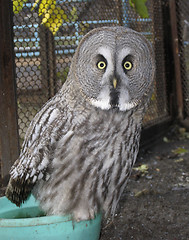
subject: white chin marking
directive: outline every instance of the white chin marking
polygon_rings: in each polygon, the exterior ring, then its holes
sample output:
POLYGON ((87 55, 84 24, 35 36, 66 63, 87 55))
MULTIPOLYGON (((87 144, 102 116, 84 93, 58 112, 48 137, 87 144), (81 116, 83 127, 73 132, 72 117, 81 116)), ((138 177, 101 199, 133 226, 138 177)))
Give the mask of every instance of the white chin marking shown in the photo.
MULTIPOLYGON (((96 107, 99 108, 101 108, 103 110, 107 110, 111 109, 111 105, 110 105, 109 101, 108 101, 104 99, 101 100, 91 99, 91 104, 96 107)), ((123 104, 120 105, 120 104, 117 106, 120 111, 126 111, 131 109, 137 106, 138 104, 138 102, 133 102, 135 101, 131 102, 130 102, 123 104)))
POLYGON ((112 107, 111 106, 109 103, 109 98, 108 100, 106 99, 97 100, 95 99, 91 99, 91 104, 96 107, 99 108, 101 108, 103 110, 108 110, 112 107))
POLYGON ((138 104, 138 102, 134 101, 133 102, 129 102, 124 104, 119 105, 119 110, 122 111, 126 111, 131 109, 137 106, 138 104))

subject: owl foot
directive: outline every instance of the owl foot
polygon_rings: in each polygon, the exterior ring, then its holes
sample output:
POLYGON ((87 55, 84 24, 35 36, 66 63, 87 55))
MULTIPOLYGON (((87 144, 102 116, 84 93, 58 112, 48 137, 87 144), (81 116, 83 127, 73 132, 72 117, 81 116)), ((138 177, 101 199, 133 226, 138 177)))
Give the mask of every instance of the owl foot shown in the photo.
POLYGON ((85 220, 89 220, 94 219, 95 215, 95 213, 93 209, 87 209, 89 210, 80 208, 76 210, 74 210, 73 215, 75 221, 79 222, 85 220))

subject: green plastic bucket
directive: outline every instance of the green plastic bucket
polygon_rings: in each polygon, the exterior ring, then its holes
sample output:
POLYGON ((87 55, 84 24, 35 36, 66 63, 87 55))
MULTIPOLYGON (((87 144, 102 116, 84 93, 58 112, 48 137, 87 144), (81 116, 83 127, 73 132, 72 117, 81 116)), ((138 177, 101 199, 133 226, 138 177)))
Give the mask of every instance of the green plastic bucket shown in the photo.
POLYGON ((95 219, 86 221, 76 222, 72 221, 70 215, 64 216, 44 216, 43 212, 39 208, 38 203, 32 195, 20 208, 17 207, 13 204, 5 197, 0 198, 0 239, 5 240, 32 240, 36 239, 41 240, 97 240, 99 239, 101 224, 101 214, 98 214, 95 219))

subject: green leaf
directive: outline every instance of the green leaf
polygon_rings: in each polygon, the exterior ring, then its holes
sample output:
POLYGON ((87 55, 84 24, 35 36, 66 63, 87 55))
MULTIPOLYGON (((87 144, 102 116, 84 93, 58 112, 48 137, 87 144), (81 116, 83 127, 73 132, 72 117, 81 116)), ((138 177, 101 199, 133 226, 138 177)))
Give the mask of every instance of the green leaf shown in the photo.
POLYGON ((188 150, 184 148, 178 147, 180 148, 178 148, 174 150, 171 151, 175 154, 177 154, 182 155, 189 152, 189 150, 188 150))
POLYGON ((70 12, 71 15, 69 16, 70 22, 73 22, 77 20, 78 19, 77 10, 74 6, 70 12))
POLYGON ((156 95, 153 91, 151 98, 151 101, 155 101, 156 99, 156 95))
POLYGON ((35 0, 35 2, 33 4, 31 11, 35 10, 34 9, 38 4, 40 0, 35 0))
POLYGON ((50 29, 50 30, 53 34, 54 35, 55 35, 57 31, 58 31, 60 26, 62 26, 63 21, 64 11, 57 7, 54 12, 53 10, 52 12, 52 8, 51 10, 50 8, 44 16, 42 20, 42 24, 43 24, 50 29))
POLYGON ((51 10, 52 8, 52 12, 54 8, 55 10, 56 0, 42 0, 39 5, 39 16, 47 13, 50 7, 51 10))
POLYGON ((166 137, 163 137, 163 141, 167 143, 171 141, 166 137))
POLYGON ((149 168, 147 164, 142 164, 142 165, 138 167, 135 167, 132 169, 140 172, 143 174, 149 173, 148 172, 148 170, 149 168))
POLYGON ((13 0, 13 10, 14 14, 17 14, 22 10, 24 2, 27 2, 29 0, 13 0))
POLYGON ((177 159, 173 162, 179 163, 185 160, 182 158, 178 158, 180 159, 177 159))
POLYGON ((130 6, 135 9, 135 10, 139 15, 140 17, 145 18, 149 18, 148 10, 145 4, 147 0, 129 0, 130 6))

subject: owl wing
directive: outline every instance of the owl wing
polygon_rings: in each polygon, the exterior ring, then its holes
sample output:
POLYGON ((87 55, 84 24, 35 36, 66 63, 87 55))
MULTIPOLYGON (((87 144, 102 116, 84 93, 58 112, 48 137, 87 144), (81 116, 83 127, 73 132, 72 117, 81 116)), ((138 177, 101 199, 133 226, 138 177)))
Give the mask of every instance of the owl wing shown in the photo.
POLYGON ((49 164, 51 161, 51 157, 53 149, 53 144, 57 143, 55 139, 56 139, 57 133, 60 129, 66 118, 62 116, 64 114, 53 104, 49 101, 36 116, 31 123, 27 131, 20 156, 16 161, 12 167, 10 173, 10 178, 9 183, 6 190, 6 194, 7 198, 18 206, 20 206, 28 197, 37 181, 45 177, 49 164))

